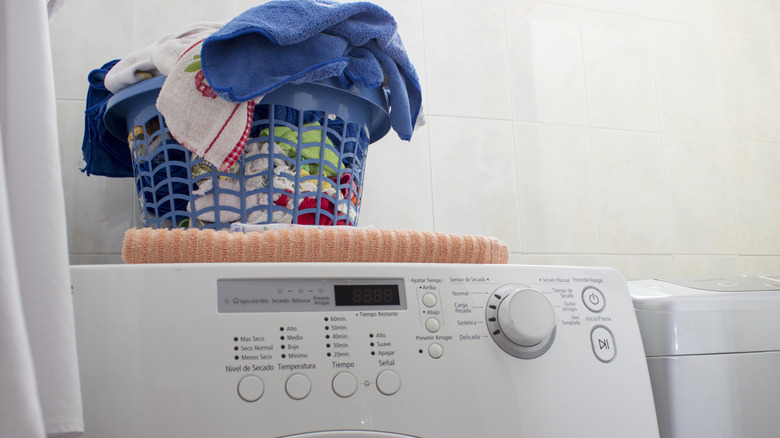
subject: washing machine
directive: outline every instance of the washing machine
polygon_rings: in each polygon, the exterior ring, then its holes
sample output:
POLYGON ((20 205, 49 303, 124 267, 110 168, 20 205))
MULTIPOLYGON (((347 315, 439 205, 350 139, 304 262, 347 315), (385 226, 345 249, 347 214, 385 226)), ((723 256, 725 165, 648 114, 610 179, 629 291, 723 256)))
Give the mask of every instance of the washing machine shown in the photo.
POLYGON ((655 400, 661 436, 670 438, 693 437, 771 437, 780 435, 780 416, 776 413, 780 402, 780 281, 777 277, 755 276, 736 276, 732 277, 630 281, 629 285, 645 349, 655 400))
POLYGON ((627 283, 616 270, 595 268, 495 265, 371 264, 225 264, 115 265, 72 267, 73 296, 87 438, 173 437, 426 438, 536 437, 658 437, 658 431, 647 365, 627 283))

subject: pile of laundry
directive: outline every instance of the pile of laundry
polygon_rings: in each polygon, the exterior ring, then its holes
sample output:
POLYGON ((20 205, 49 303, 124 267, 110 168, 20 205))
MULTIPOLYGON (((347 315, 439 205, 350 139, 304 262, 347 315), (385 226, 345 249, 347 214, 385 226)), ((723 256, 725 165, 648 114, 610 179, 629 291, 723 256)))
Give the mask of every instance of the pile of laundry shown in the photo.
MULTIPOLYGON (((201 179, 196 187, 175 187, 173 192, 190 192, 196 199, 184 208, 193 212, 216 205, 227 207, 227 217, 213 218, 214 210, 198 217, 204 221, 233 222, 236 207, 274 204, 290 210, 296 207, 284 192, 295 193, 308 191, 326 193, 327 197, 299 197, 297 208, 306 208, 305 203, 325 203, 332 213, 343 210, 339 201, 346 199, 354 203, 360 182, 348 170, 354 159, 361 159, 369 140, 367 132, 329 114, 292 114, 301 123, 258 124, 258 119, 270 114, 257 115, 263 96, 289 83, 299 84, 336 78, 345 90, 357 85, 368 88, 384 87, 389 97, 389 122, 400 138, 408 141, 422 116, 420 81, 400 38, 394 18, 385 9, 368 2, 344 3, 331 0, 276 0, 254 7, 228 22, 198 23, 172 34, 120 60, 111 61, 90 73, 83 148, 86 173, 111 177, 133 177, 133 169, 142 155, 154 156, 155 142, 163 143, 172 138, 205 164, 188 169, 196 180, 210 169, 221 176, 201 179), (158 76, 165 76, 156 104, 167 131, 155 137, 149 126, 137 126, 126 140, 110 134, 103 120, 109 98, 126 88, 158 76), (349 154, 338 156, 333 152, 343 150, 342 139, 318 124, 330 126, 341 123, 344 135, 358 140, 349 142, 349 154), (321 158, 323 163, 297 166, 294 158, 321 158), (254 176, 273 168, 274 178, 254 176), (259 137, 268 137, 272 144, 252 140, 259 137), (222 173, 242 173, 234 179, 222 173), (251 159, 252 154, 273 159, 251 159), (246 185, 236 191, 236 183, 246 185), (270 185, 278 190, 262 190, 270 185), (307 128, 298 133, 295 126, 307 128), (243 155, 243 166, 236 166, 243 155)), ((273 222, 289 222, 289 212, 273 211, 273 222)), ((259 209, 247 222, 266 222, 259 209)), ((311 219, 301 215, 297 223, 311 219)), ((153 158, 146 164, 154 169, 153 158)))

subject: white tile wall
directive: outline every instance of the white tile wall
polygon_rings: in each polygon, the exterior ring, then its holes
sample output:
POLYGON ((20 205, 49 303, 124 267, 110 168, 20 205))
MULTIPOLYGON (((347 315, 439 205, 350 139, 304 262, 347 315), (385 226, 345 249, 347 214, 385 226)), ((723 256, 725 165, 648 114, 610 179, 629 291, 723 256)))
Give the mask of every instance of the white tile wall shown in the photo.
POLYGON ((50 30, 56 94, 58 99, 68 99, 85 100, 88 83, 87 75, 93 68, 98 68, 108 61, 121 58, 135 49, 136 20, 135 1, 111 1, 69 0, 65 6, 61 8, 50 26, 50 30))
POLYGON ((710 28, 663 21, 651 21, 651 27, 660 124, 662 132, 693 135, 722 137, 724 133, 723 96, 719 88, 720 81, 716 46, 711 44, 715 31, 710 28))
POLYGON ((741 254, 752 255, 777 255, 777 249, 780 244, 780 234, 777 229, 780 216, 780 183, 780 173, 777 168, 780 163, 780 144, 749 142, 744 141, 739 143, 732 142, 730 149, 733 162, 735 202, 739 249, 741 254))
MULTIPOLYGON (((723 256, 712 256, 698 255, 694 256, 686 255, 676 255, 674 259, 675 267, 675 275, 682 276, 708 276, 714 273, 718 273, 725 276, 730 275, 737 275, 743 273, 740 267, 739 257, 731 255, 723 256)), ((751 272, 755 274, 761 272, 751 272)))
POLYGON ((508 121, 430 116, 429 121, 431 144, 431 161, 433 181, 434 223, 436 231, 450 233, 479 234, 499 236, 512 248, 522 248, 518 193, 518 182, 515 176, 515 157, 512 122, 508 121))
POLYGON ((596 181, 594 173, 588 128, 557 125, 516 123, 514 132, 518 175, 520 180, 520 202, 522 233, 524 244, 523 251, 530 253, 600 253, 596 181))
POLYGON ((687 0, 683 1, 675 0, 652 0, 648 2, 648 16, 653 19, 662 20, 707 26, 713 23, 712 10, 709 0, 687 0))
MULTIPOLYGON (((425 65, 428 77, 426 90, 428 106, 427 114, 479 118, 491 118, 511 120, 512 115, 508 68, 506 26, 514 26, 513 22, 505 23, 503 0, 483 0, 477 8, 472 0, 424 0, 422 10, 424 23, 425 65)), ((397 2, 399 8, 404 6, 397 2)))
MULTIPOLYGON (((371 147, 360 223, 392 228, 493 235, 509 243, 512 263, 598 265, 617 267, 627 278, 748 273, 780 273, 780 89, 780 2, 769 0, 486 0, 478 4, 464 0, 375 0, 396 17, 404 42, 421 78, 427 125, 418 130, 411 142, 401 142, 393 132, 371 147)), ((72 263, 118 262, 123 232, 137 223, 132 181, 87 176, 79 172, 87 73, 107 61, 123 56, 193 22, 226 20, 259 2, 255 0, 186 1, 117 0, 69 0, 51 25, 71 256, 72 263)))
POLYGON ((370 225, 383 228, 422 230, 426 231, 434 229, 434 205, 432 193, 431 166, 428 126, 418 129, 410 142, 401 141, 394 132, 390 132, 384 139, 370 147, 367 159, 363 198, 359 220, 361 226, 370 225))
POLYGON ((619 13, 624 14, 645 16, 647 13, 647 7, 646 0, 581 0, 581 6, 586 9, 592 9, 619 13))
POLYGON ((587 11, 580 11, 582 26, 582 37, 590 119, 591 124, 598 127, 652 131, 658 131, 659 127, 656 91, 649 26, 648 19, 627 15, 587 11))
POLYGON ((772 0, 711 0, 711 5, 713 13, 714 24, 724 29, 739 32, 767 35, 772 35, 771 25, 772 26, 771 16, 769 14, 769 4, 775 2, 772 0))
POLYGON ((723 89, 725 114, 728 137, 756 141, 780 142, 780 126, 777 122, 777 116, 780 112, 780 77, 775 56, 775 45, 777 41, 764 36, 722 31, 717 31, 714 40, 718 50, 721 85, 723 89))
POLYGON ((579 13, 577 9, 532 2, 506 2, 507 33, 511 91, 514 119, 533 122, 571 124, 584 126, 588 124, 587 96, 584 72, 579 13))
POLYGON ((237 15, 237 0, 135 0, 136 5, 137 26, 135 46, 139 48, 148 46, 168 34, 176 32, 186 28, 193 23, 202 22, 214 22, 228 20, 237 15), (166 17, 165 22, 153 17, 166 17))
POLYGON ((734 210, 733 182, 729 166, 729 151, 725 140, 701 137, 686 137, 667 135, 663 139, 663 147, 666 164, 666 177, 669 193, 669 203, 672 238, 675 254, 737 254, 736 220, 733 214, 734 210))
POLYGON ((596 208, 598 212, 602 252, 614 254, 671 254, 672 249, 663 156, 660 135, 656 133, 593 129, 591 133, 598 198, 596 208))

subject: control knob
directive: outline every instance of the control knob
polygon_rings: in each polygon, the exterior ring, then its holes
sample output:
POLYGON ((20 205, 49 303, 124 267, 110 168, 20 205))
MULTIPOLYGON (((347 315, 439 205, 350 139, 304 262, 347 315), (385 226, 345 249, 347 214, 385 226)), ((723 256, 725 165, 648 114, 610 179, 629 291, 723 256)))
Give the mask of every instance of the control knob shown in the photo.
POLYGON ((499 347, 512 356, 525 359, 535 358, 545 353, 550 347, 555 336, 556 326, 555 312, 551 303, 542 293, 529 287, 515 284, 503 286, 495 291, 488 300, 486 312, 487 325, 492 337, 499 347))

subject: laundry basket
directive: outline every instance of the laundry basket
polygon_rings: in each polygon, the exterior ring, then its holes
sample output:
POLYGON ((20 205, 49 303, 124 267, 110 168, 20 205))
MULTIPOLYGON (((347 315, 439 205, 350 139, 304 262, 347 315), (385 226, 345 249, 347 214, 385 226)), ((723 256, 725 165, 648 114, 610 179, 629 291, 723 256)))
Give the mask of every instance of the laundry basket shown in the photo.
POLYGON ((134 166, 134 177, 143 225, 154 228, 191 227, 225 229, 232 223, 249 223, 253 224, 286 223, 321 225, 358 225, 368 145, 384 136, 390 129, 387 94, 382 87, 372 89, 356 86, 345 90, 336 79, 300 84, 287 84, 263 97, 255 106, 251 131, 245 150, 230 171, 223 172, 182 146, 172 137, 154 103, 166 77, 156 77, 122 90, 108 101, 104 122, 113 135, 128 139, 134 166))

